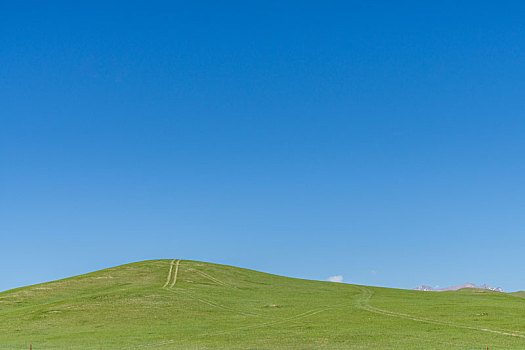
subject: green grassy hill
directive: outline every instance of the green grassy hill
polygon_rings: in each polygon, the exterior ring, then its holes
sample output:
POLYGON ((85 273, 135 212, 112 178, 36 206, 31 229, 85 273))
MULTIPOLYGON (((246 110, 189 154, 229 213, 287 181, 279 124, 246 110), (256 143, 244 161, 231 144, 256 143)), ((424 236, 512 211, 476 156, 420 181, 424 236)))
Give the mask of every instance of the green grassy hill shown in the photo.
POLYGON ((525 298, 525 291, 520 291, 512 293, 512 295, 514 295, 518 297, 525 298))
POLYGON ((513 295, 463 290, 459 292, 424 292, 371 287, 287 278, 235 267, 185 260, 154 260, 124 265, 62 280, 21 288, 0 293, 0 349, 28 349, 31 342, 33 349, 189 349, 213 348, 246 349, 486 349, 525 349, 525 299, 513 295))

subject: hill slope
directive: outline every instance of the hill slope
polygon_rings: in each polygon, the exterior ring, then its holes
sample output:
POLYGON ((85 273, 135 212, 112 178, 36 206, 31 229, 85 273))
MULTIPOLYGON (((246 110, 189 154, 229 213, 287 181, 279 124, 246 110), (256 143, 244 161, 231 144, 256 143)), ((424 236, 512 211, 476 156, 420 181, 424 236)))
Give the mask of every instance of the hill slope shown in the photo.
POLYGON ((34 349, 129 349, 234 348, 303 349, 338 348, 367 349, 371 348, 398 349, 421 348, 476 349, 525 349, 525 299, 501 293, 452 292, 430 293, 295 279, 227 266, 193 261, 156 260, 133 263, 53 282, 21 288, 0 293, 0 349, 26 349, 31 342, 34 349))

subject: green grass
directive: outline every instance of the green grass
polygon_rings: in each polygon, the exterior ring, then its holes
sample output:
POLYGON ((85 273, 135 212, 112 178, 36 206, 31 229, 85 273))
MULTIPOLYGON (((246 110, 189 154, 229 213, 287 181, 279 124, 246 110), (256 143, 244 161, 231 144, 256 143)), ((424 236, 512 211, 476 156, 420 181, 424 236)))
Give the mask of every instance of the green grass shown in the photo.
POLYGON ((201 349, 209 348, 238 349, 483 349, 525 349, 525 300, 521 294, 507 294, 474 290, 464 290, 456 292, 423 292, 294 279, 228 266, 184 260, 179 263, 176 284, 171 288, 177 264, 172 265, 172 275, 167 287, 163 288, 167 281, 171 260, 156 260, 129 264, 66 279, 12 290, 0 293, 0 349, 28 349, 31 342, 33 349, 201 349))
POLYGON ((512 293, 514 295, 518 297, 525 298, 525 291, 521 291, 512 293))

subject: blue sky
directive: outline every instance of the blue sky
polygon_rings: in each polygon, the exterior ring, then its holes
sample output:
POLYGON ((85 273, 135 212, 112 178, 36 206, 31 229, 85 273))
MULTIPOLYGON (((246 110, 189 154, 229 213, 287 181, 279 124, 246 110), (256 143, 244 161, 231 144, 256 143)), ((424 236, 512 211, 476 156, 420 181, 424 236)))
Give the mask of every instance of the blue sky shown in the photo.
POLYGON ((520 2, 392 1, 346 2, 213 2, 90 2, 80 6, 65 2, 0 4, 0 290, 55 279, 137 260, 177 257, 235 265, 290 276, 326 280, 329 276, 342 275, 345 282, 404 288, 425 284, 446 286, 468 282, 494 284, 509 290, 525 289, 525 234, 525 6, 520 2))

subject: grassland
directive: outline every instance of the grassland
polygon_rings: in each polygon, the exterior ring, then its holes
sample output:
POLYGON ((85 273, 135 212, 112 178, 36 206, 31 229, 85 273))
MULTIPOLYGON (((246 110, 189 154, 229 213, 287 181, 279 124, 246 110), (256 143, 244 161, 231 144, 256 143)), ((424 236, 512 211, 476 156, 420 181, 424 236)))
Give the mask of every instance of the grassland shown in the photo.
POLYGON ((62 280, 21 288, 0 293, 0 349, 28 349, 30 342, 35 349, 212 349, 487 349, 525 349, 525 301, 522 294, 507 294, 474 290, 454 292, 423 292, 294 279, 233 267, 193 261, 155 260, 124 265, 62 280))

